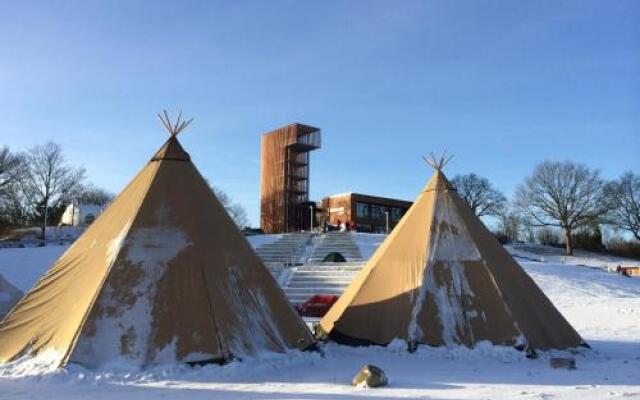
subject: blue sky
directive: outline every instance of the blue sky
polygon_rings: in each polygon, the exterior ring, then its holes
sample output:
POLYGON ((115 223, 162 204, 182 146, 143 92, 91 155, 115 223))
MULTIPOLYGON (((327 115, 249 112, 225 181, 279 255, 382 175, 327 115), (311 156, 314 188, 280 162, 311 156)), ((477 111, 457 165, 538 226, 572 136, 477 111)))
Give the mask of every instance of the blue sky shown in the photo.
POLYGON ((20 151, 50 139, 63 144, 68 160, 85 166, 92 181, 114 192, 120 191, 167 137, 154 114, 163 108, 182 109, 196 120, 180 138, 204 176, 246 207, 252 222, 257 225, 259 212, 259 153, 261 133, 294 121, 323 128, 323 148, 312 154, 312 199, 347 190, 413 200, 431 174, 419 156, 445 149, 456 156, 445 172, 450 176, 471 171, 486 177, 509 196, 539 161, 570 159, 600 169, 608 179, 630 169, 640 173, 640 1, 404 1, 199 1, 146 1, 6 2, 0 15, 0 143, 20 151))

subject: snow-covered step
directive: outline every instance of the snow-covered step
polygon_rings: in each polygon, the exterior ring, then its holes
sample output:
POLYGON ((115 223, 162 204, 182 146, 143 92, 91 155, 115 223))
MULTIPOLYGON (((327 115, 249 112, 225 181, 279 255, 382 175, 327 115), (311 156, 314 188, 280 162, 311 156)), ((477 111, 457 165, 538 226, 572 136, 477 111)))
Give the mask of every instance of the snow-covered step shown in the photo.
MULTIPOLYGON (((294 289, 317 290, 327 287, 334 288, 343 289, 347 287, 350 283, 350 281, 335 281, 331 282, 325 281, 318 281, 314 282, 292 282, 284 289, 294 289)), ((317 294, 321 294, 321 292, 317 292, 317 294)))
POLYGON ((352 242, 340 243, 335 243, 326 242, 326 241, 317 246, 317 249, 328 250, 338 249, 349 250, 359 251, 357 248, 353 249, 353 244, 352 242))
POLYGON ((314 248, 312 253, 308 260, 310 262, 322 261, 329 253, 336 252, 340 253, 349 261, 358 261, 362 260, 362 256, 358 247, 354 241, 350 232, 334 232, 324 234, 318 244, 314 248))
POLYGON ((303 265, 298 267, 297 272, 303 273, 304 272, 321 272, 328 273, 335 272, 339 273, 346 272, 356 272, 362 269, 362 265, 355 265, 333 266, 309 266, 303 265))
POLYGON ((345 284, 349 284, 356 274, 345 276, 322 276, 314 278, 308 277, 301 277, 293 275, 287 283, 288 286, 292 286, 313 283, 315 282, 316 284, 324 282, 336 283, 345 284))
POLYGON ((283 289, 290 302, 294 304, 302 303, 311 297, 318 294, 324 294, 340 296, 362 268, 364 264, 362 261, 355 263, 321 263, 307 264, 289 269, 288 280, 283 283, 283 289))
POLYGON ((301 272, 295 272, 292 278, 292 282, 298 279, 323 279, 336 278, 349 279, 356 275, 357 272, 352 271, 332 272, 322 272, 305 271, 301 272))
POLYGON ((357 273, 362 268, 354 269, 349 268, 347 269, 343 269, 321 270, 323 269, 297 270, 296 272, 297 276, 331 276, 335 275, 336 276, 340 276, 357 273))
POLYGON ((310 294, 288 294, 285 292, 286 296, 290 303, 294 304, 294 305, 303 303, 315 294, 308 293, 310 294))
POLYGON ((256 253, 264 262, 286 264, 294 264, 299 262, 306 248, 311 243, 312 235, 308 233, 292 233, 290 234, 283 234, 279 239, 274 242, 267 243, 256 248, 256 253))
POLYGON ((333 271, 296 271, 294 278, 304 278, 308 279, 328 277, 348 277, 353 276, 359 271, 355 270, 337 270, 333 271))
POLYGON ((344 287, 340 286, 331 286, 323 285, 316 287, 288 287, 285 289, 285 293, 291 293, 295 294, 308 293, 312 295, 317 294, 334 294, 339 295, 343 293, 344 287))
POLYGON ((332 262, 316 261, 314 262, 308 262, 303 265, 306 267, 311 267, 316 266, 327 267, 336 266, 334 267, 355 266, 361 266, 367 263, 363 261, 351 261, 344 263, 346 262, 332 262))
POLYGON ((289 284, 303 284, 317 282, 321 281, 330 282, 344 282, 349 283, 351 279, 356 275, 354 274, 352 275, 343 276, 335 275, 330 275, 314 277, 310 276, 295 276, 290 279, 289 284))
POLYGON ((298 272, 302 273, 305 272, 319 272, 326 273, 337 272, 339 273, 347 271, 358 271, 362 268, 361 266, 353 267, 342 267, 326 266, 328 267, 319 266, 307 267, 301 266, 298 272))

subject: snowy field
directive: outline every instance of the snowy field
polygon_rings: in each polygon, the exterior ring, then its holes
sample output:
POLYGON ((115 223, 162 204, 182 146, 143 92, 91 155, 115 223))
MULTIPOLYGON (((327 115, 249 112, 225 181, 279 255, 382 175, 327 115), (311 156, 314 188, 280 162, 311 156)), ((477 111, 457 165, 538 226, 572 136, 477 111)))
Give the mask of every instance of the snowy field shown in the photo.
POLYGON ((55 245, 44 247, 14 248, 0 248, 0 274, 14 286, 26 293, 36 282, 40 277, 64 252, 70 246, 68 245, 55 245))
POLYGON ((615 271, 617 266, 635 266, 640 265, 640 260, 634 260, 603 254, 576 249, 572 256, 566 256, 564 248, 545 246, 534 244, 523 243, 521 244, 507 245, 506 247, 511 254, 532 260, 551 263, 569 264, 604 269, 604 270, 615 271))
MULTIPOLYGON (((227 365, 192 368, 181 366, 160 366, 142 371, 129 370, 125 365, 113 365, 103 371, 89 371, 75 365, 65 370, 49 371, 35 360, 23 360, 0 368, 0 399, 64 398, 69 399, 158 399, 162 398, 215 399, 353 399, 372 397, 383 399, 628 399, 640 398, 640 279, 622 277, 606 271, 597 256, 583 255, 576 258, 537 254, 529 249, 518 248, 509 250, 525 258, 516 258, 593 349, 582 349, 576 354, 558 352, 542 354, 539 359, 529 360, 513 349, 484 345, 471 350, 464 348, 421 348, 416 354, 407 354, 403 344, 395 343, 387 347, 354 348, 330 344, 322 346, 324 354, 294 352, 284 355, 266 355, 260 360, 248 360, 227 365), (367 362, 382 367, 389 375, 389 386, 381 389, 351 388, 350 379, 367 362), (577 370, 556 370, 549 367, 548 357, 558 354, 577 358, 577 370)), ((37 277, 66 248, 61 245, 43 248, 0 249, 0 273, 20 288, 37 277)), ((356 241, 369 256, 378 239, 372 235, 356 241)), ((604 263, 616 263, 622 260, 608 259, 604 263)))

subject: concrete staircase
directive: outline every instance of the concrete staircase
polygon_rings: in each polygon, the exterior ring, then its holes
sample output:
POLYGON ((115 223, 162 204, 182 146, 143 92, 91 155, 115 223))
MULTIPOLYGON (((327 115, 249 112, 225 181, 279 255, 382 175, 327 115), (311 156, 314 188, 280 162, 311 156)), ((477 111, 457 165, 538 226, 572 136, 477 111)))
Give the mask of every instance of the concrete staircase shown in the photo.
POLYGON ((314 263, 289 269, 287 277, 280 282, 287 297, 292 304, 298 304, 307 300, 312 296, 318 294, 328 294, 340 296, 364 264, 364 262, 350 262, 348 263, 314 263))
POLYGON ((294 304, 302 303, 317 294, 328 294, 340 296, 364 264, 361 254, 350 232, 331 232, 323 235, 313 235, 309 233, 296 233, 284 234, 277 241, 265 244, 256 248, 256 253, 269 268, 290 301, 294 304), (344 263, 321 262, 325 256, 332 252, 339 252, 348 260, 344 263))
POLYGON ((355 261, 362 261, 362 257, 360 252, 352 237, 351 233, 347 232, 328 232, 321 237, 318 244, 315 247, 308 261, 312 263, 321 262, 328 253, 335 252, 339 252, 345 257, 348 262, 355 261))
POLYGON ((312 235, 309 233, 291 233, 289 234, 283 234, 281 238, 274 242, 265 244, 256 248, 256 253, 267 266, 282 265, 294 265, 306 261, 304 258, 306 257, 305 250, 311 243, 312 235))

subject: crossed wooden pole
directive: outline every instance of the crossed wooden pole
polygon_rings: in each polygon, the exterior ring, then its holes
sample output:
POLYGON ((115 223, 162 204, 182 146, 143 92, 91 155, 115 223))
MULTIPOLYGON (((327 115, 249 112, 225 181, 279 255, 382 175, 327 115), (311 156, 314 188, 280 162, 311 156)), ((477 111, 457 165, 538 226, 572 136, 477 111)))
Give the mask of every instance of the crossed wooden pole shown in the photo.
POLYGON ((177 118, 175 123, 171 122, 169 115, 166 109, 162 113, 164 114, 157 113, 158 116, 166 130, 168 131, 172 138, 175 137, 185 129, 193 120, 193 118, 186 121, 181 121, 182 115, 182 110, 180 110, 177 118))
POLYGON ((432 151, 428 157, 422 156, 423 159, 432 167, 437 171, 441 171, 447 163, 449 163, 453 157, 453 155, 447 156, 446 151, 444 151, 439 159, 438 159, 432 151))

